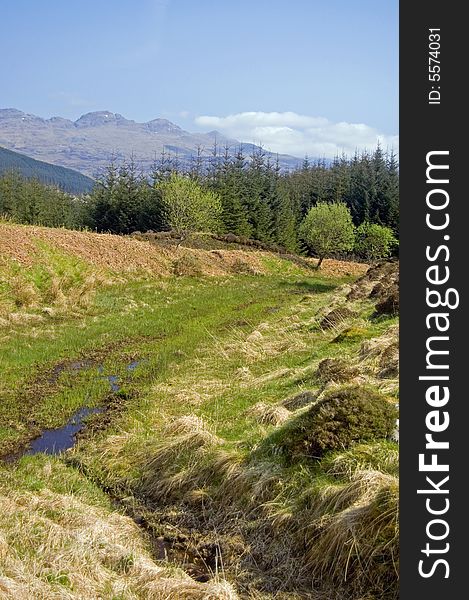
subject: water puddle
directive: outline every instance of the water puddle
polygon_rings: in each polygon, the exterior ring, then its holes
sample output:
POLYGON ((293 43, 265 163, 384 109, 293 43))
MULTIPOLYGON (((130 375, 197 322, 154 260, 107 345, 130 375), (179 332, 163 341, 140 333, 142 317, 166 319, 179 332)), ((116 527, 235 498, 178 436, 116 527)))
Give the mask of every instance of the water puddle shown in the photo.
POLYGON ((95 408, 83 407, 74 413, 67 423, 61 427, 43 431, 41 436, 32 441, 29 447, 23 455, 33 455, 37 453, 41 453, 55 455, 69 449, 75 444, 76 440, 75 436, 85 425, 83 421, 88 415, 101 413, 104 409, 100 408, 95 408))
MULTIPOLYGON (((73 447, 76 442, 76 436, 86 425, 85 418, 91 415, 104 412, 105 408, 101 407, 88 407, 84 406, 76 411, 63 426, 53 429, 44 430, 41 435, 30 442, 26 448, 19 452, 8 456, 3 459, 7 462, 13 462, 24 456, 30 456, 38 453, 42 453, 50 455, 57 455, 73 447)), ((94 362, 85 360, 58 364, 52 371, 51 380, 57 381, 61 373, 66 370, 73 371, 77 371, 95 366, 94 362)), ((99 365, 97 369, 100 377, 107 379, 112 393, 116 393, 120 391, 119 376, 112 374, 107 376, 103 365, 99 365)), ((132 372, 145 360, 134 360, 127 365, 126 370, 132 372)))
POLYGON ((135 360, 133 361, 127 365, 127 370, 132 371, 137 367, 145 361, 143 360, 135 360))
MULTIPOLYGON (((120 391, 119 378, 118 376, 113 374, 109 375, 104 375, 104 369, 103 365, 98 365, 98 371, 100 376, 108 380, 111 390, 111 391, 115 393, 120 391)), ((141 360, 135 360, 131 362, 126 366, 127 370, 131 372, 135 370, 138 366, 145 361, 140 359, 141 360)))

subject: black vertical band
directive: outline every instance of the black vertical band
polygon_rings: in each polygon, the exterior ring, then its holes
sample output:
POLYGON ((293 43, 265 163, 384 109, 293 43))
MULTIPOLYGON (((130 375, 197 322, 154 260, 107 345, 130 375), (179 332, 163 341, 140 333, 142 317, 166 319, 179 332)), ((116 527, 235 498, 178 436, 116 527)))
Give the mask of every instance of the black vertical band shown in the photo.
POLYGON ((463 91, 468 69, 463 63, 468 54, 465 46, 469 37, 461 3, 430 0, 424 3, 400 2, 400 74, 401 330, 400 442, 401 456, 401 600, 418 598, 447 600, 459 597, 468 573, 466 547, 469 535, 468 498, 463 491, 469 476, 469 395, 467 379, 469 375, 469 330, 467 308, 468 251, 469 233, 466 217, 469 194, 464 181, 469 170, 466 157, 467 114, 469 107, 463 91))

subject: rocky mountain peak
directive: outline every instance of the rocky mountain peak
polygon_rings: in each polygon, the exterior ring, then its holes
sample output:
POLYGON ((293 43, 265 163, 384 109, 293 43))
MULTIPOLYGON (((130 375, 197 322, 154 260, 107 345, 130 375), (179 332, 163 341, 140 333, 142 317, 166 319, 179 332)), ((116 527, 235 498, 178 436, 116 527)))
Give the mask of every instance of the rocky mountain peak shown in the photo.
POLYGON ((151 131, 157 133, 179 133, 183 131, 180 127, 170 121, 166 119, 160 118, 156 118, 146 123, 146 128, 151 131))
POLYGON ((75 121, 75 126, 80 127, 99 127, 104 125, 113 124, 117 124, 125 122, 127 123, 130 122, 121 115, 117 113, 113 113, 110 111, 102 110, 104 111, 95 111, 84 114, 80 118, 75 121))

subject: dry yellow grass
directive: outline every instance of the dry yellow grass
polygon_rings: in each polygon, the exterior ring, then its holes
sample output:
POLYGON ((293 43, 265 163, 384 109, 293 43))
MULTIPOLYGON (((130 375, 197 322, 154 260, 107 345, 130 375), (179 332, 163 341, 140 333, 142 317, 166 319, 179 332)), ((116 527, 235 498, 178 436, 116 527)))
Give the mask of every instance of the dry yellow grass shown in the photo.
POLYGON ((291 416, 291 412, 286 408, 280 405, 270 405, 263 402, 259 402, 246 411, 247 415, 253 418, 258 422, 262 424, 275 425, 280 425, 286 421, 291 416))
POLYGON ((311 511, 307 511, 301 524, 307 547, 306 557, 312 570, 312 574, 318 579, 326 577, 340 585, 348 581, 351 589, 365 589, 369 588, 387 590, 393 585, 398 577, 399 545, 398 507, 399 485, 396 477, 377 471, 366 470, 354 472, 349 483, 342 487, 325 488, 322 493, 316 497, 311 511))
POLYGON ((207 583, 197 583, 182 571, 158 565, 151 559, 141 534, 136 525, 127 517, 85 504, 71 495, 63 495, 44 490, 38 493, 16 493, 4 491, 5 495, 0 495, 1 522, 0 553, 0 599, 5 600, 59 600, 69 599, 90 600, 118 598, 125 600, 175 600, 184 598, 188 600, 235 600, 237 596, 230 584, 217 578, 207 583))

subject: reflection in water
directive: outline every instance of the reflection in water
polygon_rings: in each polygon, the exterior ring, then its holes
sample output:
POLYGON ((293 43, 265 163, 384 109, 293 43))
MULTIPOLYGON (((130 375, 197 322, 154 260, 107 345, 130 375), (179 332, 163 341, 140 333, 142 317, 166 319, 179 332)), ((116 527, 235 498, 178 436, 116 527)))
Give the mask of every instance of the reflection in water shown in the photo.
MULTIPOLYGON (((76 434, 82 430, 85 425, 84 420, 87 416, 103 412, 104 408, 94 407, 82 407, 73 414, 64 426, 54 429, 50 429, 43 431, 41 435, 32 441, 24 451, 6 458, 8 463, 25 455, 33 455, 39 453, 54 455, 58 454, 73 447, 76 441, 76 434)), ((108 380, 112 392, 116 393, 120 391, 119 378, 117 375, 104 375, 104 369, 103 365, 98 365, 98 374, 108 380)), ((88 361, 70 363, 67 367, 73 370, 79 370, 90 367, 93 364, 88 361)), ((144 361, 140 360, 135 360, 127 365, 127 371, 133 371, 144 361)), ((64 369, 62 364, 54 374, 57 378, 64 369)))
POLYGON ((33 455, 40 452, 47 454, 57 454, 70 448, 75 444, 75 435, 84 427, 83 419, 90 414, 96 414, 102 412, 103 408, 93 408, 83 407, 73 414, 67 423, 62 427, 55 429, 45 430, 39 437, 32 441, 24 455, 33 455))

